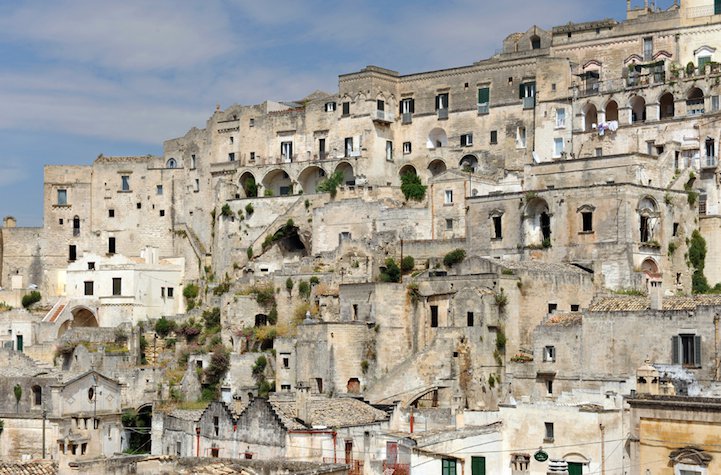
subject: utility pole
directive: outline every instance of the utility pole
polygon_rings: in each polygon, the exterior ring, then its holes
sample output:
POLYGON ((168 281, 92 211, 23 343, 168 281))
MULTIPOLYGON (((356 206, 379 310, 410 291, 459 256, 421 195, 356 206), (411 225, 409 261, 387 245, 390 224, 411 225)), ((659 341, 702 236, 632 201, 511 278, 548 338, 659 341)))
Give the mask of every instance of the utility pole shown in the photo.
POLYGON ((606 474, 605 469, 605 439, 604 435, 605 427, 603 424, 599 424, 599 426, 601 433, 601 475, 605 475, 606 474))

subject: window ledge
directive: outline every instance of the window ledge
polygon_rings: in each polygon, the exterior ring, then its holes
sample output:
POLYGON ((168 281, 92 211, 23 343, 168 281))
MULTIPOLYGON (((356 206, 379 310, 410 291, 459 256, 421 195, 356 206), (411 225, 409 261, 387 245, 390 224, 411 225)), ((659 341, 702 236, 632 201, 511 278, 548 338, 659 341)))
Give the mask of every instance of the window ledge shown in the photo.
POLYGON ((130 193, 133 191, 131 190, 118 190, 117 193, 130 193))
POLYGON ((495 237, 491 238, 491 241, 495 241, 498 242, 502 241, 503 238, 501 237, 495 237))
POLYGON ((579 231, 578 234, 581 235, 586 235, 595 234, 595 231, 591 230, 592 231, 579 231))
POLYGON ((566 128, 565 124, 564 126, 556 126, 555 125, 554 130, 562 130, 566 128))
POLYGON ((546 443, 552 443, 554 442, 554 438, 553 437, 549 438, 548 437, 544 437, 543 442, 546 443))
POLYGON ((58 208, 70 208, 71 206, 71 204, 54 204, 51 206, 58 208))
POLYGON ((451 207, 455 204, 453 203, 444 203, 443 207, 444 206, 447 207, 451 207))

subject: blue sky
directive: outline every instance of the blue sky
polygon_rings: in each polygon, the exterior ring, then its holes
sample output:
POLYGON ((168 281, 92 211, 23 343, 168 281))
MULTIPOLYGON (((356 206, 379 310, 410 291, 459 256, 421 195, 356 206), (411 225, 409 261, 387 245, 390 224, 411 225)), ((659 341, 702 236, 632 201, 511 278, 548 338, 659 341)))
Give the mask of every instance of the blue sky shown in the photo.
MULTIPOLYGON (((482 0, 366 0, 130 0, 116 1, 84 0, 0 1, 0 216, 15 215, 20 226, 42 225, 42 176, 44 164, 90 164, 98 154, 113 155, 160 154, 163 140, 180 136, 193 126, 203 127, 216 105, 253 104, 268 100, 296 100, 318 89, 333 93, 337 88, 337 75, 355 71, 369 64, 390 68, 403 74, 462 65, 493 55, 510 32, 525 31, 534 24, 543 27, 610 17, 621 20, 625 15, 625 0, 594 2, 582 0, 517 0, 513 2, 482 0)), ((657 3, 666 8, 672 0, 657 3)))

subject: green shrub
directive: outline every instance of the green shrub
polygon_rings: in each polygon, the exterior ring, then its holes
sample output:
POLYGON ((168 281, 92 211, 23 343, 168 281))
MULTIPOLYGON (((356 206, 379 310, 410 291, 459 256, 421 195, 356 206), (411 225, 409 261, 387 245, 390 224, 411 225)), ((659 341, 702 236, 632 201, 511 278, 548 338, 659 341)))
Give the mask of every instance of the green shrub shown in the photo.
POLYGON ((310 279, 310 283, 311 285, 315 285, 319 284, 320 281, 318 277, 316 276, 312 276, 310 279))
POLYGON ((254 212, 254 208, 252 203, 248 203, 245 207, 245 209, 247 216, 251 216, 254 212))
POLYGON ((285 284, 286 289, 290 295, 292 292, 292 288, 293 290, 294 284, 293 279, 290 277, 288 277, 285 284))
POLYGON ((187 306, 187 310, 192 310, 196 305, 196 299, 199 293, 199 289, 198 286, 192 283, 188 283, 190 284, 186 284, 183 290, 183 295, 186 299, 187 306))
POLYGON ((383 282, 400 282, 401 274, 400 268, 393 258, 387 258, 385 262, 385 270, 381 270, 380 279, 383 282))
POLYGON ((407 273, 412 271, 413 270, 415 266, 415 262, 413 257, 411 256, 404 256, 401 262, 401 269, 403 273, 407 273))
POLYGON ((227 203, 223 205, 221 209, 221 216, 225 218, 227 218, 233 215, 233 213, 229 205, 227 203))
POLYGON ((268 320, 268 324, 271 325, 276 325, 278 318, 278 314, 277 307, 274 306, 270 311, 267 318, 268 320))
POLYGON ((707 293, 711 290, 704 273, 705 263, 705 259, 707 252, 707 246, 705 240, 698 230, 694 230, 692 234, 689 246, 688 258, 694 269, 692 277, 692 292, 698 294, 707 293))
POLYGON ((465 258, 466 254, 465 250, 461 249, 456 249, 451 251, 444 256, 443 262, 446 267, 451 267, 457 264, 462 262, 465 258))
POLYGON ((155 324, 155 331, 161 338, 165 338, 168 334, 176 330, 177 325, 175 321, 169 320, 162 316, 155 324))
POLYGON ((299 294, 302 298, 307 299, 310 297, 311 288, 310 284, 306 281, 305 280, 301 280, 298 286, 298 290, 299 294))
POLYGON ((213 294, 217 296, 223 295, 229 291, 231 286, 230 282, 223 282, 215 287, 213 290, 213 294))
POLYGON ((264 192, 264 196, 269 197, 275 196, 272 190, 270 189, 266 189, 264 192))
POLYGON ((266 369, 267 363, 267 359, 264 355, 260 355, 256 360, 256 361, 252 368, 252 374, 257 377, 262 375, 266 369))
POLYGON ((220 326, 220 320, 221 316, 219 307, 215 307, 209 310, 205 310, 202 314, 202 317, 205 323, 205 328, 212 328, 220 326))
POLYGON ((255 297, 258 304, 262 306, 267 308, 275 305, 275 294, 274 287, 270 284, 263 285, 256 285, 251 288, 251 292, 255 297))
POLYGON ((33 304, 39 302, 41 299, 41 292, 34 290, 29 293, 23 296, 21 301, 24 308, 28 308, 33 304))
POLYGON ((244 192, 245 190, 246 197, 257 197, 258 193, 257 185, 253 177, 248 178, 243 184, 244 192))
POLYGON ((401 176, 401 190, 406 200, 422 201, 425 197, 427 187, 421 183, 420 177, 413 173, 408 172, 401 176))
POLYGON ((317 191, 325 193, 329 193, 332 198, 335 198, 337 191, 337 187, 342 184, 344 178, 342 172, 337 171, 321 182, 317 187, 317 191))
POLYGON ((208 367, 204 370, 204 374, 207 384, 212 385, 217 385, 222 379, 228 371, 230 364, 230 352, 221 344, 216 344, 212 349, 212 355, 208 367))
POLYGON ((246 253, 247 251, 247 255, 248 259, 252 259, 254 254, 253 252, 253 248, 252 247, 248 247, 246 253))

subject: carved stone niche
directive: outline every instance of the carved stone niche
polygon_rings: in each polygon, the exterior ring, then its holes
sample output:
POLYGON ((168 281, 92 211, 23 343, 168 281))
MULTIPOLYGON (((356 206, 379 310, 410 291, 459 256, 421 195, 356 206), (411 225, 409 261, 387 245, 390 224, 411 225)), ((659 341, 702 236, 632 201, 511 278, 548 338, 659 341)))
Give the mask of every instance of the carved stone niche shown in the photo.
POLYGON ((692 465, 703 467, 707 467, 713 457, 700 448, 692 446, 688 446, 683 448, 677 449, 670 453, 669 458, 674 466, 678 464, 692 465))

